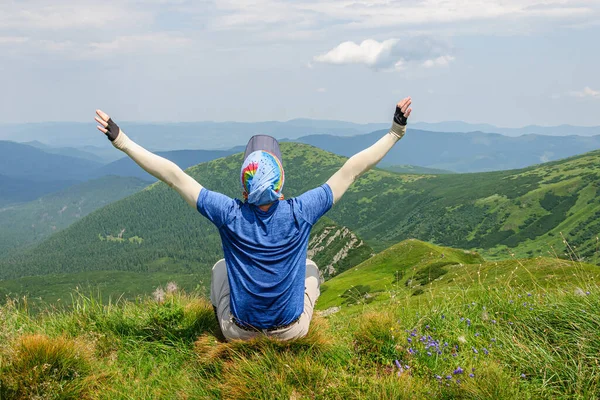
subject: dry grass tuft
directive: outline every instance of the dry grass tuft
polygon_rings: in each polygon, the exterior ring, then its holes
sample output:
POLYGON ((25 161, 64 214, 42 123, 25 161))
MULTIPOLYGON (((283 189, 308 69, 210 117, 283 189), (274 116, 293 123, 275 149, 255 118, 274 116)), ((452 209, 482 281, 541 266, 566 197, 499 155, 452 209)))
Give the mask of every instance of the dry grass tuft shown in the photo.
POLYGON ((55 398, 68 399, 85 399, 90 397, 91 390, 97 386, 99 377, 93 374, 93 361, 94 347, 89 343, 63 337, 51 338, 45 335, 36 334, 22 336, 13 342, 9 349, 4 362, 0 369, 0 398, 5 399, 55 398))

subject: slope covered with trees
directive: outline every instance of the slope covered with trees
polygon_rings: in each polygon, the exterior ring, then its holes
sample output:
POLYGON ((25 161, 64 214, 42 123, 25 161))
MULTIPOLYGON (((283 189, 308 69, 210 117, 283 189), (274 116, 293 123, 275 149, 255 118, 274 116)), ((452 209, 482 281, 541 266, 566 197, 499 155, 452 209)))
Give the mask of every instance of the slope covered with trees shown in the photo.
MULTIPOLYGON (((429 175, 402 175, 380 170, 370 171, 358 181, 328 215, 333 221, 352 230, 378 252, 404 239, 414 238, 449 246, 485 250, 485 254, 497 257, 508 257, 513 253, 524 255, 556 254, 565 257, 582 257, 591 262, 597 261, 596 238, 599 223, 600 201, 597 196, 600 168, 600 150, 568 159, 519 170, 473 174, 429 175), (568 251, 562 237, 576 247, 575 252, 568 251)), ((163 184, 155 184, 148 189, 93 213, 64 231, 58 233, 28 253, 0 263, 0 273, 5 277, 88 270, 153 271, 166 265, 186 271, 198 268, 209 268, 222 254, 218 233, 206 220, 183 202, 175 192, 163 184)), ((282 145, 286 177, 285 195, 290 197, 322 184, 344 163, 343 158, 307 145, 288 143, 282 145)), ((208 188, 233 196, 240 195, 238 178, 241 154, 201 164, 187 171, 208 188)))

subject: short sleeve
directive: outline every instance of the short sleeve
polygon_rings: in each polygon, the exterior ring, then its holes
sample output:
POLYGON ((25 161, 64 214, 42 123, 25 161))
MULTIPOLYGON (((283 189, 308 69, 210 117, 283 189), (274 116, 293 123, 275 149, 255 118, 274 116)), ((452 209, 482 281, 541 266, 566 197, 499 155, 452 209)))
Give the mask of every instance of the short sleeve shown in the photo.
POLYGON ((333 206, 333 194, 331 189, 327 183, 321 186, 306 192, 294 199, 302 218, 310 224, 313 225, 333 206))
POLYGON ((219 228, 226 224, 228 219, 232 214, 232 212, 236 205, 236 201, 229 197, 220 193, 211 191, 203 187, 198 197, 197 204, 197 210, 219 228))

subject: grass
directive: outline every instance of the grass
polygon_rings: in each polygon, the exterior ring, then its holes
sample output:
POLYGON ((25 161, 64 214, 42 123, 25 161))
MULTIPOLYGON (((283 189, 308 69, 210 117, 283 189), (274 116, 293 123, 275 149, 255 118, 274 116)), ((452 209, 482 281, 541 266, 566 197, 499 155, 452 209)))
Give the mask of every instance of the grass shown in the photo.
POLYGON ((376 301, 343 304, 340 311, 325 318, 315 314, 308 337, 296 341, 280 342, 263 337, 247 342, 223 342, 208 300, 174 289, 159 302, 150 298, 106 304, 99 298, 75 294, 69 311, 53 309, 33 314, 22 301, 10 301, 0 309, 0 399, 51 398, 114 399, 389 399, 434 398, 438 399, 593 398, 600 390, 600 339, 596 333, 600 322, 600 277, 596 266, 550 258, 485 262, 477 254, 449 249, 411 240, 330 280, 318 304, 322 310, 337 281, 362 272, 362 286, 356 285, 359 293, 377 290, 376 301), (418 285, 424 294, 413 296, 414 287, 404 285, 405 280, 427 268, 435 272, 442 268, 449 272, 418 285), (394 274, 405 260, 402 278, 394 282, 394 274), (385 284, 379 289, 380 274, 385 277, 385 284))

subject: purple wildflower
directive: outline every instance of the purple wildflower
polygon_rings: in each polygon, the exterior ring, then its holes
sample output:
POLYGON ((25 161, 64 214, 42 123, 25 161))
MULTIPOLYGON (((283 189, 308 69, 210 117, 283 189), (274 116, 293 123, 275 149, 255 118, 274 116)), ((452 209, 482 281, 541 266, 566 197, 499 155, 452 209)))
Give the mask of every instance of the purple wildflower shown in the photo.
POLYGON ((429 356, 432 356, 432 354, 429 350, 426 354, 429 356))
POLYGON ((443 313, 441 316, 441 319, 445 319, 445 315, 443 313))
POLYGON ((402 369, 402 367, 399 361, 400 360, 395 359, 397 360, 394 360, 394 361, 396 365, 399 369, 402 369))
POLYGON ((453 373, 454 375, 461 374, 465 371, 463 370, 460 366, 456 368, 453 373))
POLYGON ((460 379, 456 379, 456 383, 459 384, 461 383, 460 379))
POLYGON ((468 326, 472 325, 471 324, 471 320, 469 319, 466 320, 468 326))
POLYGON ((530 297, 533 295, 531 293, 527 293, 527 296, 530 297))
POLYGON ((495 343, 496 341, 496 339, 495 338, 491 338, 491 341, 495 343))
POLYGON ((477 337, 481 335, 479 334, 481 333, 477 332, 475 333, 475 337, 477 337))
POLYGON ((513 300, 509 300, 509 303, 512 304, 515 302, 513 300))
POLYGON ((492 320, 490 321, 494 324, 496 324, 496 320, 492 320))
POLYGON ((446 378, 447 380, 451 380, 452 378, 452 376, 451 375, 447 375, 446 378))
POLYGON ((474 378, 475 375, 472 373, 471 374, 470 372, 469 377, 474 378))
POLYGON ((526 376, 523 372, 520 376, 522 378, 526 378, 526 376))
POLYGON ((441 376, 437 375, 434 377, 439 380, 443 379, 442 378, 441 376))
POLYGON ((487 354, 488 356, 489 352, 486 348, 483 348, 482 350, 486 356, 487 354))
POLYGON ((586 295, 590 295, 590 292, 588 291, 586 291, 586 295))
POLYGON ((427 325, 426 324, 425 329, 429 330, 431 328, 429 327, 431 326, 427 325))
POLYGON ((412 343, 412 339, 410 337, 408 338, 407 339, 408 343, 412 343))
POLYGON ((446 342, 444 342, 444 347, 448 347, 448 343, 446 342))
POLYGON ((466 318, 462 317, 460 319, 461 322, 465 320, 464 319, 466 318))
POLYGON ((473 352, 474 354, 478 354, 478 350, 476 348, 472 347, 473 352))

